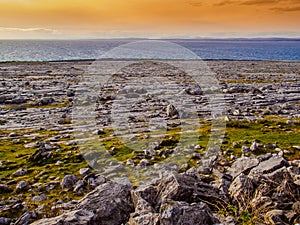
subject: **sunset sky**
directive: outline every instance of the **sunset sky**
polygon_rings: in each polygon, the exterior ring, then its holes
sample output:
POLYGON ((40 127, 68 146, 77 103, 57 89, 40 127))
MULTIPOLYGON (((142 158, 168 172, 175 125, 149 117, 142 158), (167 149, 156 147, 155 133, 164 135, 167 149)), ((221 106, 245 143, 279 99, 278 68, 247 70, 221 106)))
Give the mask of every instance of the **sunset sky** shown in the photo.
POLYGON ((0 0, 0 39, 17 38, 98 38, 123 37, 145 37, 156 38, 179 37, 215 37, 219 38, 234 37, 300 37, 300 0, 0 0))

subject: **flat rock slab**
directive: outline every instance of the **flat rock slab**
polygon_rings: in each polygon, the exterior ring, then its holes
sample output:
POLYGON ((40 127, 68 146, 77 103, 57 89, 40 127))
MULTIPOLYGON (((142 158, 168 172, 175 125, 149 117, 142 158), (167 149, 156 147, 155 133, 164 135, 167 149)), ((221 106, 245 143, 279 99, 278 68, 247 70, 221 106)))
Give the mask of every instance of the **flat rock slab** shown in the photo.
POLYGON ((212 203, 212 205, 222 205, 227 202, 227 199, 221 191, 211 185, 205 183, 200 180, 194 178, 186 175, 173 173, 169 176, 163 179, 162 180, 158 187, 158 193, 156 203, 163 203, 170 199, 177 201, 184 201, 189 203, 194 202, 198 202, 203 201, 212 203))
POLYGON ((257 158, 241 157, 243 158, 238 158, 232 165, 228 172, 232 177, 234 179, 242 173, 246 174, 249 173, 250 170, 255 167, 259 164, 259 160, 257 158))
POLYGON ((190 204, 183 202, 178 202, 173 201, 165 203, 161 207, 161 224, 167 225, 182 224, 200 225, 209 224, 215 224, 219 222, 211 213, 211 212, 208 206, 204 203, 190 204))
POLYGON ((254 168, 250 171, 249 176, 253 176, 258 175, 271 173, 280 168, 284 166, 287 166, 288 164, 287 160, 286 160, 282 157, 278 156, 274 156, 265 161, 262 161, 258 166, 254 168))
POLYGON ((64 214, 57 217, 44 219, 32 223, 32 225, 90 225, 92 220, 93 220, 94 215, 92 212, 84 210, 75 210, 77 211, 73 211, 65 213, 64 214))

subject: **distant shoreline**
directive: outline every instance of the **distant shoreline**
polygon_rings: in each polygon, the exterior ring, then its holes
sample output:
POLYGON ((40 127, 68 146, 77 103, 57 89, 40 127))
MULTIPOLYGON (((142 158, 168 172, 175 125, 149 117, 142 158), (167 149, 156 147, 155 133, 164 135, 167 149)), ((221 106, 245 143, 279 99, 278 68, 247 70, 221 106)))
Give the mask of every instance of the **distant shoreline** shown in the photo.
MULTIPOLYGON (((189 59, 191 60, 178 59, 112 59, 108 58, 106 59, 84 59, 64 60, 59 60, 39 61, 0 61, 0 65, 3 64, 9 64, 14 63, 18 64, 27 63, 34 63, 32 64, 39 63, 57 63, 61 62, 70 63, 75 62, 73 63, 80 62, 85 62, 104 61, 134 61, 141 60, 168 61, 198 61, 198 60, 189 59)), ((282 62, 299 63, 300 61, 300 60, 247 60, 243 59, 239 60, 235 59, 198 59, 201 61, 207 61, 212 62, 210 61, 223 62, 221 61, 230 62, 278 62, 282 62)))
POLYGON ((300 37, 296 38, 279 38, 275 37, 271 38, 259 38, 261 37, 253 38, 248 38, 244 37, 236 38, 188 38, 175 38, 169 37, 171 38, 90 38, 80 39, 82 38, 74 39, 23 39, 0 39, 0 41, 107 41, 111 40, 128 41, 132 41, 137 40, 135 41, 143 40, 172 41, 300 41, 300 37))

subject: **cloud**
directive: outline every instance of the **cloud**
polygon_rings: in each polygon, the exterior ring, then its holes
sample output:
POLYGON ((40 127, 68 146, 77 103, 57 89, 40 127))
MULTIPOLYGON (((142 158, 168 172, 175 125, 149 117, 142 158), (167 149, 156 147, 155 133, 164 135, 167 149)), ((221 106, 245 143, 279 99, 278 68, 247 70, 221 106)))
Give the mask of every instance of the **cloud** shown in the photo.
POLYGON ((258 5, 271 4, 275 4, 282 1, 283 0, 246 0, 248 1, 241 2, 240 5, 258 5))
POLYGON ((292 7, 277 7, 271 8, 271 10, 279 12, 296 12, 300 11, 300 6, 296 6, 292 7))
POLYGON ((222 1, 218 3, 214 4, 214 6, 224 6, 238 3, 236 1, 228 0, 224 0, 226 1, 222 1))
POLYGON ((58 37, 56 36, 61 33, 56 30, 47 28, 32 27, 34 28, 26 28, 6 27, 0 27, 0 39, 26 39, 45 38, 51 38, 58 37))
POLYGON ((27 3, 30 1, 26 0, 0 0, 0 3, 27 3))
POLYGON ((243 1, 229 0, 224 0, 217 3, 215 3, 214 6, 220 6, 235 5, 251 6, 260 5, 264 5, 275 4, 283 2, 295 3, 300 2, 300 0, 247 0, 243 1))
POLYGON ((192 6, 197 7, 199 7, 203 5, 202 2, 198 1, 188 1, 187 3, 192 6))
POLYGON ((0 27, 0 31, 17 32, 32 32, 45 33, 49 33, 53 34, 57 33, 57 30, 45 28, 18 28, 4 27, 0 27))

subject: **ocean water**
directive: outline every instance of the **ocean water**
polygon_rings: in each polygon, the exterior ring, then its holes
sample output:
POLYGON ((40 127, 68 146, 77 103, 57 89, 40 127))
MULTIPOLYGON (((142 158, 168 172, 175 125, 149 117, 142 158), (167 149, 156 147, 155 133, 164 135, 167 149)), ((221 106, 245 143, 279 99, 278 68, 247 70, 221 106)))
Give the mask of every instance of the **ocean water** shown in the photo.
MULTIPOLYGON (((47 61, 70 60, 81 60, 96 59, 105 52, 115 47, 133 41, 131 40, 122 39, 120 40, 51 40, 0 40, 0 62, 15 61, 47 61)), ((290 61, 300 61, 300 40, 216 40, 169 40, 189 49, 198 55, 201 59, 208 60, 259 60, 290 61)))

